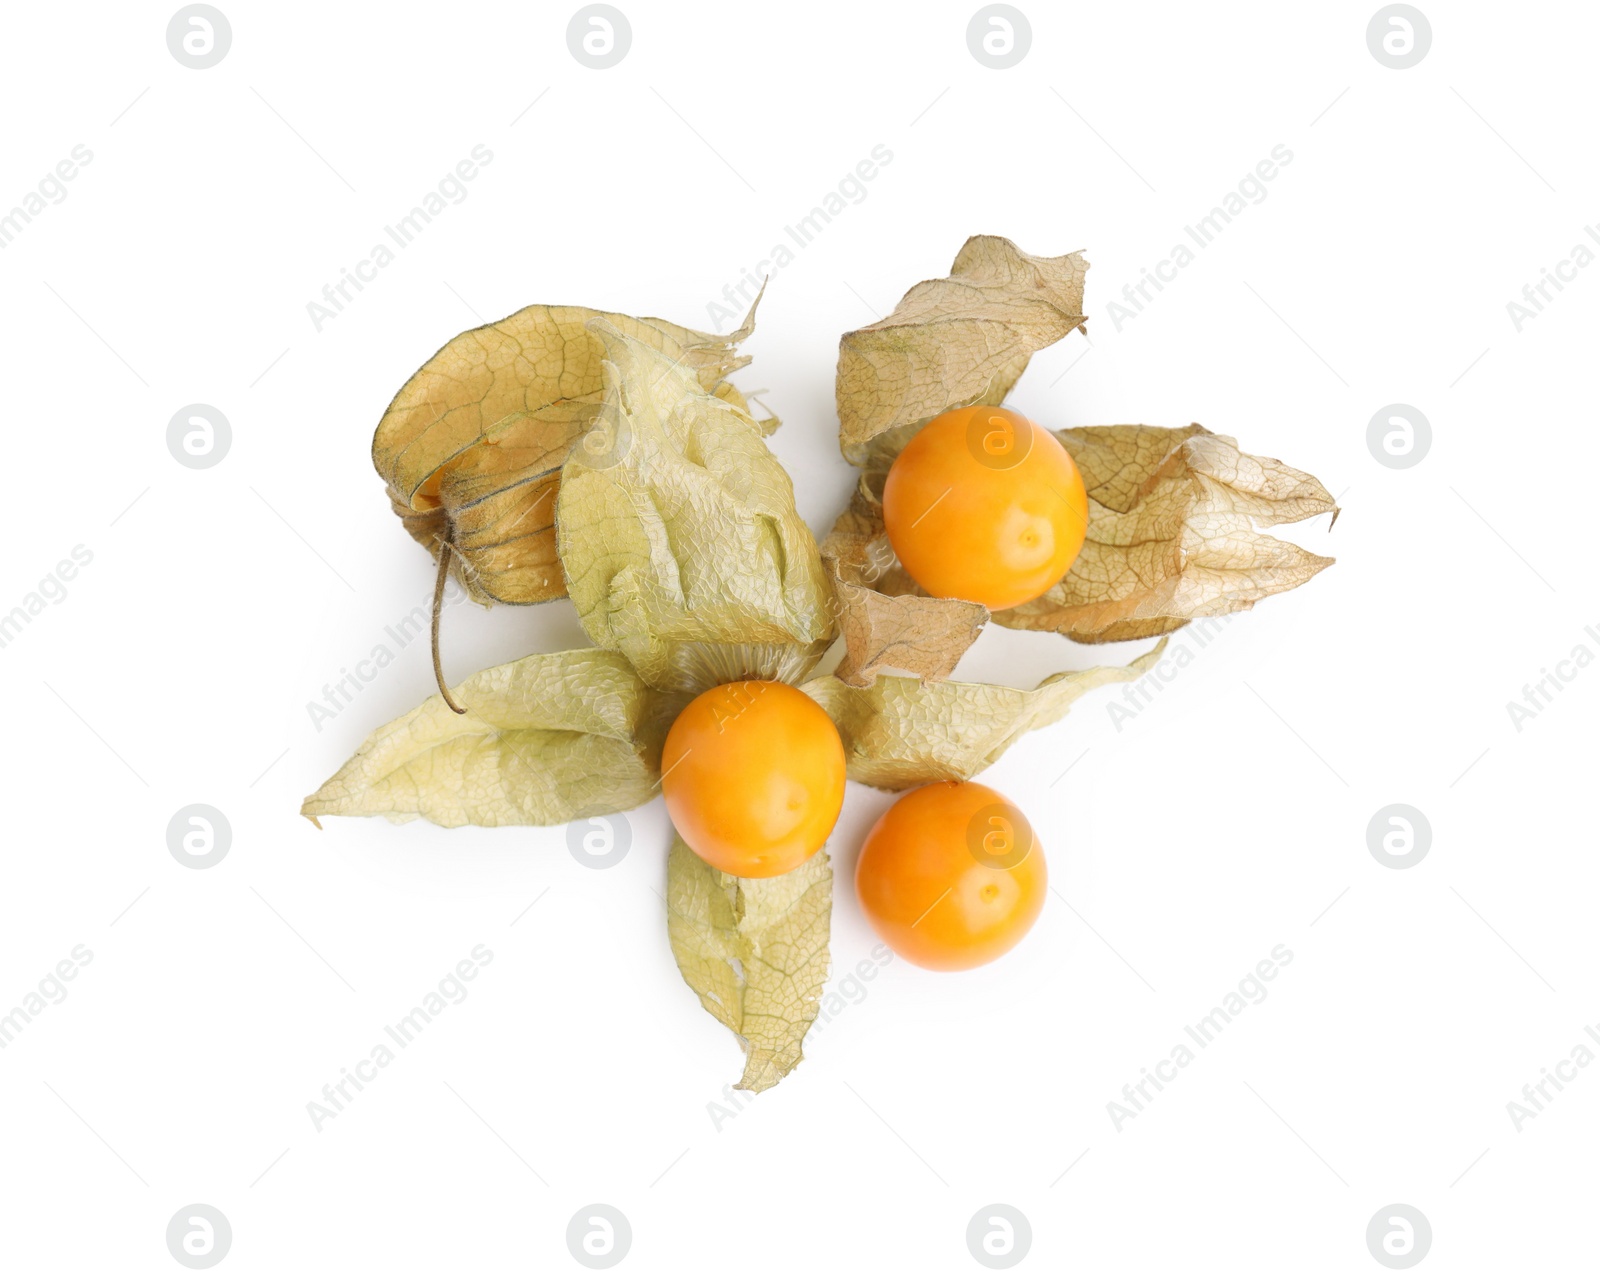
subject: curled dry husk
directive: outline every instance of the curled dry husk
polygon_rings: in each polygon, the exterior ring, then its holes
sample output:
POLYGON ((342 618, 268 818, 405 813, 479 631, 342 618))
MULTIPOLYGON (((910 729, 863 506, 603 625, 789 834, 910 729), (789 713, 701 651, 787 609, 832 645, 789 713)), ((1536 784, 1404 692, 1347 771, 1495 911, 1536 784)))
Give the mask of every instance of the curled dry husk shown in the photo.
POLYGON ((978 404, 999 405, 1025 369, 1033 353, 1086 324, 1082 303, 1088 263, 1079 252, 1052 258, 1027 255, 1005 238, 974 235, 962 246, 947 278, 925 281, 908 290, 890 317, 841 337, 836 386, 842 451, 854 465, 885 467, 919 426, 950 408, 978 404))
POLYGON ((692 330, 655 318, 635 318, 577 307, 533 305, 495 323, 460 333, 428 360, 397 393, 375 431, 371 453, 394 510, 414 538, 437 557, 441 541, 454 549, 451 571, 471 598, 482 603, 531 604, 562 596, 566 590, 557 557, 554 527, 560 472, 575 442, 584 436, 600 411, 604 382, 604 344, 588 325, 598 318, 688 369, 702 389, 744 409, 745 398, 723 378, 749 361, 735 352, 754 327, 755 305, 740 328, 724 337, 692 330))
POLYGON ((599 647, 621 651, 650 686, 694 691, 742 677, 799 681, 811 668, 835 636, 828 589, 813 536, 796 511, 791 481, 744 407, 704 392, 691 369, 602 319, 590 325, 605 347, 605 389, 599 420, 565 465, 557 513, 560 553, 571 596, 587 634, 599 647))
MULTIPOLYGON (((972 603, 926 597, 898 564, 884 530, 881 500, 884 477, 901 448, 927 421, 952 407, 1000 403, 1034 353, 1085 322, 1081 313, 1086 264, 1081 256, 1033 258, 1003 238, 970 238, 946 278, 916 285, 887 319, 841 338, 837 385, 842 450, 862 471, 851 502, 822 545, 847 646, 840 677, 865 687, 882 668, 903 669, 931 682, 948 676, 989 615, 972 603)), ((1337 511, 1333 499, 1316 479, 1282 463, 1242 452, 1234 441, 1193 424, 1180 429, 1119 425, 1056 431, 1082 473, 1089 498, 1086 545, 1062 581, 1037 600, 992 616, 1007 627, 1053 631, 1082 642, 1121 641, 1169 633, 1194 619, 1247 609, 1260 599, 1300 585, 1333 562, 1257 529, 1337 511)))
MULTIPOLYGON (((981 606, 920 596, 889 552, 878 503, 883 473, 914 430, 950 406, 1000 402, 1036 350, 1082 325, 1083 258, 1032 258, 1002 238, 975 237, 962 249, 949 278, 917 285, 889 318, 842 340, 838 384, 842 445, 863 479, 821 552, 795 510, 791 482, 762 439, 775 421, 755 419, 725 376, 747 361, 734 353, 753 320, 727 338, 581 308, 536 307, 456 338, 408 382, 380 424, 373 455, 407 528, 423 544, 451 543, 458 579, 479 601, 535 602, 569 593, 595 649, 529 657, 467 678, 454 692, 468 711, 458 716, 437 696, 379 731, 302 806, 306 816, 374 814, 457 825, 551 824, 633 809, 656 792, 664 733, 689 697, 714 684, 749 676, 797 683, 839 726, 851 779, 890 790, 981 773, 1023 734, 1058 720, 1085 691, 1141 676, 1161 655, 1160 646, 1129 665, 1056 674, 1031 690, 946 681, 989 615, 981 606), (838 631, 848 648, 835 673, 807 678, 838 631)), ((1092 496, 1086 563, 1038 602, 995 618, 1093 641, 1163 632, 1193 616, 1238 608, 1307 577, 1327 562, 1256 534, 1252 524, 1291 520, 1333 507, 1316 481, 1203 431, 1128 427, 1063 432, 1092 496)), ((797 1065, 827 977, 832 871, 825 850, 785 877, 747 881, 711 869, 677 838, 668 860, 669 939, 685 981, 747 1049, 742 1088, 767 1089, 797 1065)))
POLYGON ((397 822, 421 817, 444 827, 560 824, 581 817, 631 808, 651 799, 657 787, 664 735, 685 697, 653 692, 620 653, 600 649, 533 655, 471 676, 453 690, 467 713, 458 715, 437 694, 404 716, 374 731, 350 760, 302 805, 302 813, 315 821, 322 815, 384 815, 397 822))
POLYGON ((788 874, 764 880, 742 880, 714 869, 695 854, 680 837, 675 837, 668 861, 668 924, 670 943, 683 976, 706 1010, 738 1036, 746 1048, 746 1066, 738 1087, 759 1092, 778 1082, 802 1060, 802 1038, 816 1016, 820 994, 828 973, 832 869, 825 849, 788 874))
POLYGON ((1108 666, 1054 674, 1030 691, 985 683, 925 682, 913 677, 879 676, 867 687, 853 687, 835 676, 814 679, 801 687, 834 719, 845 745, 848 777, 875 787, 895 791, 943 780, 969 780, 993 764, 1020 736, 1061 719, 1081 695, 1110 683, 1136 680, 1161 660, 1165 640, 1126 666, 1108 666))

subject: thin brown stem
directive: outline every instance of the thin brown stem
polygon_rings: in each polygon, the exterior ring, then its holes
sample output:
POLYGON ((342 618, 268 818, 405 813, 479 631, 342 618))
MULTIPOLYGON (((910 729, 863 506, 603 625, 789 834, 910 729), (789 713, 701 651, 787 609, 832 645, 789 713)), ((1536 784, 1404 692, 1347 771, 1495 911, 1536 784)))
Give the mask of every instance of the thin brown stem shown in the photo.
POLYGON ((439 550, 439 562, 432 608, 431 638, 433 666, 440 695, 448 707, 457 714, 465 714, 467 710, 454 700, 446 684, 442 668, 440 653, 440 630, 443 596, 449 573, 451 546, 449 542, 441 538, 438 542, 439 550))

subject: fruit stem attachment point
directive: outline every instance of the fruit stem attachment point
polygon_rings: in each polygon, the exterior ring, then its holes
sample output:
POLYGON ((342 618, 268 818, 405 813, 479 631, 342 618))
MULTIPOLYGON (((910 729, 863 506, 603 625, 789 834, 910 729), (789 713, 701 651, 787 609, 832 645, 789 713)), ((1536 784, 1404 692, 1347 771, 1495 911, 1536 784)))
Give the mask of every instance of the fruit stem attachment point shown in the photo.
POLYGON ((442 537, 439 542, 438 569, 432 607, 431 628, 431 640, 433 667, 439 692, 446 705, 457 714, 465 714, 467 710, 454 700, 446 684, 442 669, 440 654, 440 627, 444 590, 449 571, 451 544, 442 537))

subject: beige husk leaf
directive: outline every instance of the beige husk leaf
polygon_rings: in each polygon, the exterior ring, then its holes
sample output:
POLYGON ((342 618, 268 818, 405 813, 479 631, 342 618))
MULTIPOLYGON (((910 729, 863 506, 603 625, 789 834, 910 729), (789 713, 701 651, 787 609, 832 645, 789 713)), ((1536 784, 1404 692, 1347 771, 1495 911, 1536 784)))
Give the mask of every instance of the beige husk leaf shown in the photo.
POLYGON ((990 613, 980 604, 912 595, 888 596, 840 578, 834 561, 826 560, 831 570, 846 650, 833 675, 848 686, 869 686, 880 671, 897 669, 914 670, 922 681, 939 681, 950 676, 964 651, 977 639, 990 613))
POLYGON ((1030 256, 1006 238, 979 235, 966 240, 946 278, 924 281, 910 289, 887 318, 841 337, 836 383, 841 449, 854 464, 864 464, 887 443, 891 458, 914 430, 947 409, 979 403, 999 405, 1036 352, 1084 324, 1083 297, 1087 262, 1079 252, 1052 258, 1030 256))
POLYGON ((828 973, 832 869, 825 849, 786 875, 758 880, 741 879, 718 871, 699 858, 680 837, 675 837, 668 861, 668 923, 671 946, 682 975, 708 1011, 738 1036, 746 1051, 746 1067, 737 1088, 761 1092, 777 1083, 802 1060, 802 1039, 817 1015, 821 992, 828 973))
POLYGON ((1059 720, 1084 693, 1109 684, 1138 680, 1163 657, 1165 640, 1126 666, 1103 666, 1054 674, 1030 690, 981 683, 925 682, 909 677, 880 676, 868 687, 853 687, 830 675, 814 679, 801 686, 833 719, 845 745, 848 778, 879 788, 897 790, 948 779, 969 780, 993 764, 1020 736, 1059 720))
POLYGON ((420 816, 445 827, 560 824, 577 818, 631 809, 655 795, 665 733, 685 698, 650 691, 621 655, 596 649, 531 656, 475 674, 454 690, 468 713, 458 716, 436 695, 409 713, 372 733, 353 757, 302 804, 301 813, 316 822, 321 815, 384 815, 398 821, 420 816))
MULTIPOLYGON (((1084 643, 1130 640, 1169 633, 1197 618, 1248 610, 1259 600, 1302 584, 1334 562, 1257 529, 1337 511, 1333 499, 1318 480, 1279 461, 1242 453, 1234 440, 1193 425, 1182 429, 1123 425, 1056 431, 1082 473, 1089 498, 1087 535, 1083 549, 1064 579, 1035 601, 993 614, 994 622, 1012 628, 1050 630, 1084 643)), ((851 648, 846 666, 869 671, 888 663, 930 679, 945 675, 969 644, 970 603, 926 597, 896 561, 882 523, 882 469, 863 474, 850 505, 823 543, 821 552, 836 577, 861 589, 840 592, 841 627, 851 648), (901 650, 884 659, 897 630, 882 618, 883 600, 915 597, 923 606, 917 629, 927 637, 913 661, 901 650)))
MULTIPOLYGON (((961 249, 949 278, 916 285, 887 319, 841 338, 836 387, 842 450, 863 470, 852 500, 821 545, 847 650, 838 674, 853 685, 868 685, 880 669, 896 668, 930 681, 948 677, 989 616, 973 603, 927 597, 898 564, 883 527, 881 496, 886 473, 905 443, 931 418, 958 406, 1000 403, 1035 351, 1080 325, 1086 262, 1079 256, 1033 258, 1002 238, 975 236, 961 249)), ((1083 474, 1090 500, 1085 548, 1061 582, 1036 601, 991 616, 1006 627, 1050 630, 1090 644, 1171 633, 1192 619, 1247 609, 1262 598, 1296 587, 1333 562, 1256 529, 1338 510, 1318 480, 1278 461, 1244 454, 1234 441, 1194 425, 1181 429, 1123 425, 1058 431, 1083 474)))
POLYGON ((820 548, 833 592, 834 608, 845 644, 845 653, 833 674, 850 686, 867 686, 880 671, 905 670, 924 680, 941 680, 951 675, 962 654, 975 642, 990 614, 982 604, 953 600, 936 599, 905 590, 891 593, 884 583, 884 576, 898 570, 903 586, 910 586, 886 537, 879 505, 862 481, 820 548))
POLYGON ((626 655, 645 682, 658 687, 695 691, 743 677, 799 682, 824 651, 835 633, 827 585, 814 538, 795 510, 792 483, 745 409, 707 393, 690 370, 604 320, 594 320, 589 328, 605 345, 605 393, 600 418, 564 469, 557 513, 559 547, 572 601, 591 641, 626 655))
POLYGON ((743 408, 746 400, 723 378, 749 361, 735 350, 753 329, 755 305, 739 329, 725 336, 690 330, 653 317, 641 319, 571 306, 532 305, 500 321, 459 334, 435 354, 401 387, 378 425, 372 444, 373 464, 386 483, 391 505, 413 537, 437 558, 441 540, 454 548, 451 572, 475 601, 531 604, 562 596, 566 592, 555 545, 554 518, 561 465, 599 412, 603 386, 603 346, 586 325, 597 316, 688 368, 701 388, 743 408))
POLYGON ((1338 511, 1333 499, 1318 480, 1277 460, 1242 453, 1234 440, 1193 425, 1180 429, 1124 425, 1058 431, 1057 435, 1077 463, 1089 495, 1088 535, 1082 552, 1062 581, 1036 600, 994 615, 997 623, 1018 629, 1047 629, 1083 642, 1119 641, 1170 632, 1193 619, 1248 610, 1259 600, 1301 585, 1335 561, 1256 530, 1338 511))

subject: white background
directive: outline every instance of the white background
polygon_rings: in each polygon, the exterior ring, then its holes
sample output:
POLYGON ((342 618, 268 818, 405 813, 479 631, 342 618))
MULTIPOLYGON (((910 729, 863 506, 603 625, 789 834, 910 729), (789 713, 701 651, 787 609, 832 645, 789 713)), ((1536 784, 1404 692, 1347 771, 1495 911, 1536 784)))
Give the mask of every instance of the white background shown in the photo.
MULTIPOLYGON (((1600 1022, 1592 804, 1597 666, 1518 732, 1505 709, 1595 626, 1593 357, 1600 269, 1585 271, 1519 334, 1505 309, 1597 219, 1593 6, 1426 4, 1434 47, 1413 70, 1381 67, 1364 36, 1376 4, 1025 5, 1034 43, 1015 69, 987 70, 966 48, 972 4, 623 4, 634 43, 615 69, 588 70, 566 48, 567 6, 225 4, 234 44, 219 66, 195 72, 168 54, 165 5, 10 6, 0 66, 0 206, 11 207, 80 142, 94 160, 0 255, 11 549, 0 557, 0 611, 11 609, 80 543, 94 560, 0 655, 7 724, 7 825, 0 891, 0 1009, 10 1009, 79 943, 94 960, 0 1055, 0 1253, 12 1271, 176 1271, 162 1236, 180 1205, 209 1202, 233 1223, 227 1270, 564 1270, 573 1211, 607 1201, 631 1219, 630 1270, 974 1269, 964 1230, 981 1205, 1008 1202, 1032 1222, 1027 1269, 1372 1271, 1367 1220, 1394 1201, 1423 1210, 1435 1236, 1423 1270, 1575 1269, 1590 1260, 1600 1066, 1587 1069, 1519 1133, 1505 1107, 1600 1022), (575 863, 560 829, 478 830, 297 817, 298 804, 375 728, 431 692, 426 644, 412 645, 320 732, 305 707, 429 591, 432 565, 390 514, 367 450, 388 397, 450 335, 538 300, 664 316, 689 325, 880 143, 893 162, 770 286, 739 382, 786 420, 773 442, 819 535, 847 498, 832 401, 837 336, 887 312, 911 283, 942 274, 969 233, 1002 233, 1035 254, 1087 250, 1092 346, 1076 335, 1037 356, 1012 402, 1047 425, 1199 422, 1321 477, 1345 511, 1287 532, 1338 565, 1237 620, 1120 732, 1100 691, 987 773, 1044 831, 1055 892, 1026 944, 986 970, 942 977, 893 962, 811 1042, 796 1073, 719 1125, 708 1108, 740 1071, 738 1046, 683 986, 668 950, 661 899, 668 826, 658 802, 633 814, 634 850, 608 872, 575 863), (469 992, 319 1133, 305 1109, 478 943, 495 954, 469 992), (305 307, 480 142, 495 157, 451 208, 320 333, 305 307), (1279 943, 1295 954, 1269 991, 1120 1133, 1106 1107, 1279 943), (1116 330, 1106 307, 1281 142, 1294 161, 1142 314, 1116 330), (219 866, 194 872, 167 853, 167 820, 194 801, 226 812, 234 844, 219 866), (167 420, 195 401, 226 413, 234 443, 221 465, 195 472, 167 454, 167 420), (1422 809, 1434 831, 1428 858, 1397 872, 1368 854, 1367 821, 1393 801, 1422 809), (1433 449, 1414 469, 1385 469, 1366 448, 1368 419, 1398 401, 1432 421, 1433 449)), ((448 615, 450 675, 584 640, 569 604, 448 615)), ((959 674, 1018 683, 1140 651, 990 631, 959 674)), ((852 785, 836 836, 835 977, 874 945, 848 884, 860 838, 890 797, 852 785)))

